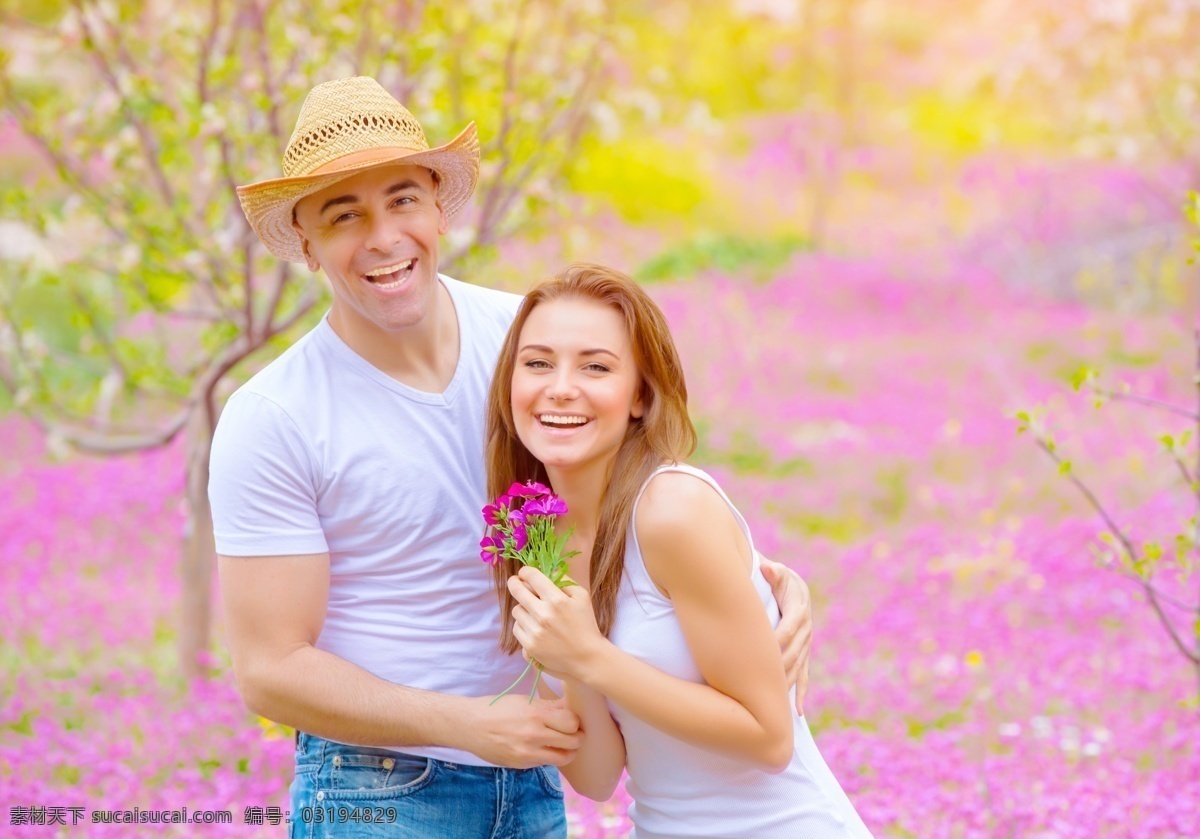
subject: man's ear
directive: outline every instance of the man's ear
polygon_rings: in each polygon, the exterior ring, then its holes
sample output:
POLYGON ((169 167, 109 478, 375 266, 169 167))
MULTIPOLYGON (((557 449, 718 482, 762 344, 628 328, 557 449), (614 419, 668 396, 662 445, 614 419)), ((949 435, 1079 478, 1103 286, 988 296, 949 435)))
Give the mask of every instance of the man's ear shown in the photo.
POLYGON ((292 224, 293 228, 300 238, 303 251, 307 265, 310 271, 315 272, 320 271, 320 264, 311 253, 308 240, 305 236, 302 228, 293 215, 292 224))
POLYGON ((435 202, 438 212, 439 217, 438 226, 438 234, 444 236, 448 231, 448 219, 444 211, 440 195, 440 179, 436 172, 431 169, 429 171, 432 178, 435 202))

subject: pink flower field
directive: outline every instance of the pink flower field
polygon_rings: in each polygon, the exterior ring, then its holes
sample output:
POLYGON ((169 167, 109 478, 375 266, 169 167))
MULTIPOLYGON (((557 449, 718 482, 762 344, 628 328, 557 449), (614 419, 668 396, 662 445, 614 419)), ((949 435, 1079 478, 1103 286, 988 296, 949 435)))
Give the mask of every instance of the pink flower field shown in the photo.
MULTIPOLYGON (((652 290, 671 318, 685 361, 703 444, 694 461, 716 473, 753 525, 760 550, 801 570, 813 592, 817 631, 807 712, 819 746, 877 837, 1052 839, 1200 837, 1200 714, 1196 679, 1132 583, 1104 565, 1099 520, 1014 422, 1015 411, 1042 405, 1062 450, 1139 539, 1168 538, 1194 511, 1156 437, 1186 429, 1187 420, 1112 402, 1099 411, 1066 384, 1070 373, 1088 363, 1142 394, 1191 404, 1192 344, 1184 326, 1168 315, 1126 313, 1045 297, 1001 281, 957 250, 929 260, 799 254, 768 283, 715 272, 652 290)), ((223 651, 213 656, 210 680, 187 687, 177 679, 174 657, 183 462, 178 447, 125 459, 52 461, 32 427, 12 418, 0 425, 6 459, 0 466, 0 791, 7 830, 23 835, 132 835, 125 826, 8 827, 14 807, 230 809, 233 825, 157 829, 169 835, 280 835, 281 826, 246 824, 246 808, 286 807, 292 732, 252 716, 240 702, 223 651)), ((574 837, 624 837, 626 799, 600 804, 569 798, 574 837)), ((1158 585, 1183 600, 1194 599, 1197 581, 1166 577, 1158 585)))

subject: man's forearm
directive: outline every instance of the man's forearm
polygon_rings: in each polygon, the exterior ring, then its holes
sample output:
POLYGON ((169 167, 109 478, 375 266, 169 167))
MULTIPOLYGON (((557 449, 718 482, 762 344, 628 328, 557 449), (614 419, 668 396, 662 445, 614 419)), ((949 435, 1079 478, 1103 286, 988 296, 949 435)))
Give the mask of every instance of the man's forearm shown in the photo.
POLYGON ((281 658, 238 671, 238 686, 248 707, 261 716, 320 737, 350 744, 391 748, 438 746, 462 749, 468 744, 473 699, 406 687, 389 682, 337 656, 306 644, 281 658))

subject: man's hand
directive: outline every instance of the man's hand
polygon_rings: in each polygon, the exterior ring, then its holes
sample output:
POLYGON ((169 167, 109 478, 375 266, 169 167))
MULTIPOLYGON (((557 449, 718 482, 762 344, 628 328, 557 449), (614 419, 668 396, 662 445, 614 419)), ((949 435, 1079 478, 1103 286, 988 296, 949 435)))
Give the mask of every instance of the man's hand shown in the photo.
POLYGON ((810 589, 796 571, 760 556, 761 569, 780 608, 781 619, 775 633, 780 645, 785 669, 790 685, 796 685, 795 706, 797 713, 803 714, 803 706, 808 684, 809 659, 813 635, 810 589))
POLYGON ((514 694, 501 697, 494 705, 489 705, 493 697, 479 698, 470 722, 472 736, 465 748, 490 763, 511 768, 524 769, 546 764, 562 766, 572 761, 582 741, 578 716, 566 708, 564 700, 535 700, 531 704, 527 696, 514 694))

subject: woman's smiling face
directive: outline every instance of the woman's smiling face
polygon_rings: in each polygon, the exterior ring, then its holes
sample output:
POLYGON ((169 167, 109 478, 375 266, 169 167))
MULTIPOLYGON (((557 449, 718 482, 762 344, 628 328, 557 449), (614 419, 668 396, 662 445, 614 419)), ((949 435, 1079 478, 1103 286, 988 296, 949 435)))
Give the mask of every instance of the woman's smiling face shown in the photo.
POLYGON ((610 461, 615 457, 631 420, 642 416, 641 382, 624 320, 617 309, 586 298, 562 298, 539 304, 529 314, 520 333, 512 382, 511 406, 518 437, 530 453, 550 469, 572 470, 610 461))

